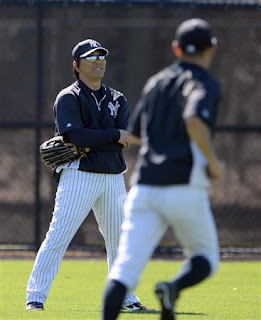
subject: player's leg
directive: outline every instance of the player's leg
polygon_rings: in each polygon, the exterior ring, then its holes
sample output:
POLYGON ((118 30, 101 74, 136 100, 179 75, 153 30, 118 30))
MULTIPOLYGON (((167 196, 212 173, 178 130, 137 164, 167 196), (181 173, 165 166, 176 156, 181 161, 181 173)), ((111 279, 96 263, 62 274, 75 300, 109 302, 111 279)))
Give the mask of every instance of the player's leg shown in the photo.
POLYGON ((94 186, 98 183, 103 184, 94 174, 90 177, 88 173, 78 171, 78 170, 67 169, 63 171, 57 190, 53 217, 49 229, 37 255, 32 272, 29 279, 27 289, 27 302, 39 302, 44 303, 47 298, 51 285, 60 265, 65 252, 74 235, 90 211, 93 204, 99 195, 99 191, 94 186))
POLYGON ((219 249, 217 232, 208 197, 207 191, 199 189, 197 190, 188 190, 188 199, 186 199, 186 207, 182 214, 184 219, 180 218, 175 224, 175 235, 185 250, 184 252, 188 260, 185 263, 180 273, 175 280, 177 285, 180 290, 195 285, 216 272, 219 264, 219 249))
MULTIPOLYGON (((121 231, 121 227, 123 220, 124 211, 123 209, 124 203, 126 199, 126 191, 124 179, 122 174, 117 175, 106 175, 105 190, 101 196, 96 202, 93 208, 94 214, 98 224, 100 231, 104 238, 107 254, 108 267, 109 271, 116 257, 119 243, 119 239, 121 231)), ((139 298, 135 294, 134 292, 128 292, 123 303, 123 307, 131 311, 140 310, 144 309, 144 307, 140 302, 139 298)))
POLYGON ((135 288, 142 272, 158 243, 166 230, 166 224, 157 213, 153 211, 153 200, 157 202, 157 194, 150 194, 146 187, 133 187, 129 193, 125 206, 125 219, 122 226, 122 232, 119 245, 119 252, 112 268, 109 273, 109 279, 105 291, 104 297, 103 320, 115 320, 118 316, 123 299, 126 292, 135 288))
MULTIPOLYGON (((215 224, 212 215, 207 194, 204 190, 189 187, 181 188, 177 187, 170 191, 166 201, 169 205, 166 211, 166 217, 173 227, 177 239, 184 249, 187 260, 184 264, 178 275, 170 282, 161 283, 156 287, 156 291, 165 290, 165 295, 171 298, 174 303, 183 289, 193 286, 199 283, 215 272, 217 268, 219 259, 219 253, 217 235, 215 224), (176 212, 173 214, 173 207, 176 212)), ((161 319, 172 319, 165 317, 161 319)))
POLYGON ((105 181, 104 188, 103 192, 95 203, 93 207, 93 211, 101 233, 104 238, 107 252, 107 256, 108 268, 110 269, 117 255, 119 240, 123 218, 124 211, 123 209, 124 203, 126 199, 126 190, 123 175, 111 175, 107 174, 109 175, 105 175, 105 181))

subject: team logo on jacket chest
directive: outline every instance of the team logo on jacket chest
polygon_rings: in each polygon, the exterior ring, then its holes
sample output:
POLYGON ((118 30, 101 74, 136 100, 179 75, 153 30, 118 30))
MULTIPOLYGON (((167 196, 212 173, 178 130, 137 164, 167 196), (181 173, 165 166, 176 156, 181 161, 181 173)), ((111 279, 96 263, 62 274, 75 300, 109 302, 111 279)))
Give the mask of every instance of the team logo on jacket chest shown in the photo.
POLYGON ((117 100, 115 103, 115 105, 111 102, 109 102, 108 107, 110 110, 110 115, 114 117, 115 118, 116 118, 118 114, 118 110, 120 106, 120 105, 117 100))

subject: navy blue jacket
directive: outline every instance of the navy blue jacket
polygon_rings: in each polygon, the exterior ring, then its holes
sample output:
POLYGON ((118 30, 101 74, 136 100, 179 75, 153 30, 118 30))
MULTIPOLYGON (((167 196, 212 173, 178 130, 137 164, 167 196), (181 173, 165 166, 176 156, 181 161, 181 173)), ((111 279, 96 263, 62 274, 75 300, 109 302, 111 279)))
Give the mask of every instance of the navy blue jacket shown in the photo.
MULTIPOLYGON (((197 116, 201 118, 209 127, 213 132, 216 118, 218 105, 221 93, 219 83, 205 70, 195 65, 182 62, 178 62, 166 68, 149 79, 144 88, 141 98, 134 111, 131 123, 130 130, 136 136, 141 137, 143 141, 143 145, 140 150, 139 157, 132 180, 132 184, 166 185, 189 184, 194 160, 190 139, 186 131, 185 123, 185 119, 190 117, 197 116)), ((198 155, 199 151, 194 154, 198 155)))
POLYGON ((128 125, 128 119, 129 115, 127 101, 123 94, 108 86, 102 85, 100 99, 96 97, 95 93, 80 80, 74 83, 60 92, 57 97, 54 105, 55 131, 56 135, 62 135, 68 138, 73 137, 74 132, 82 132, 82 140, 78 139, 81 147, 89 147, 90 149, 85 158, 81 158, 79 168, 79 170, 98 173, 106 173, 117 174, 123 172, 126 168, 126 164, 123 158, 122 151, 122 145, 117 142, 120 136, 119 129, 126 129, 128 125))

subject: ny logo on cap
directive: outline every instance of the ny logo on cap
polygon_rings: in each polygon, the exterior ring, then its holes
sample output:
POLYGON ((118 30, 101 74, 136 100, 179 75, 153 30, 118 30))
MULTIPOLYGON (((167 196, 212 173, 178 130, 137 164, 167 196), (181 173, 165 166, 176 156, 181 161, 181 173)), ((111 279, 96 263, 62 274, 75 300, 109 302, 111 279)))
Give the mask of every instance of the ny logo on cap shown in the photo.
POLYGON ((97 42, 98 41, 93 40, 90 40, 88 41, 91 47, 97 47, 101 45, 97 42))

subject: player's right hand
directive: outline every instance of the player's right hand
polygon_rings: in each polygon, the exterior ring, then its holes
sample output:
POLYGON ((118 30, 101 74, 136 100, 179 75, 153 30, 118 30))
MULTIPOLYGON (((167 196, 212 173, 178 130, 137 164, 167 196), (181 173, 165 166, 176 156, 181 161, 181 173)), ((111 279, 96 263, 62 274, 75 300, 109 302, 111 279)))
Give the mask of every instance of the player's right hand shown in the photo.
POLYGON ((225 162, 216 158, 215 160, 214 160, 210 163, 209 164, 207 169, 210 179, 217 180, 223 178, 225 173, 225 166, 226 168, 225 162))
POLYGON ((124 148, 128 148, 130 144, 131 140, 131 136, 130 132, 127 131, 122 129, 119 129, 120 133, 120 137, 118 141, 118 143, 122 144, 124 148))

